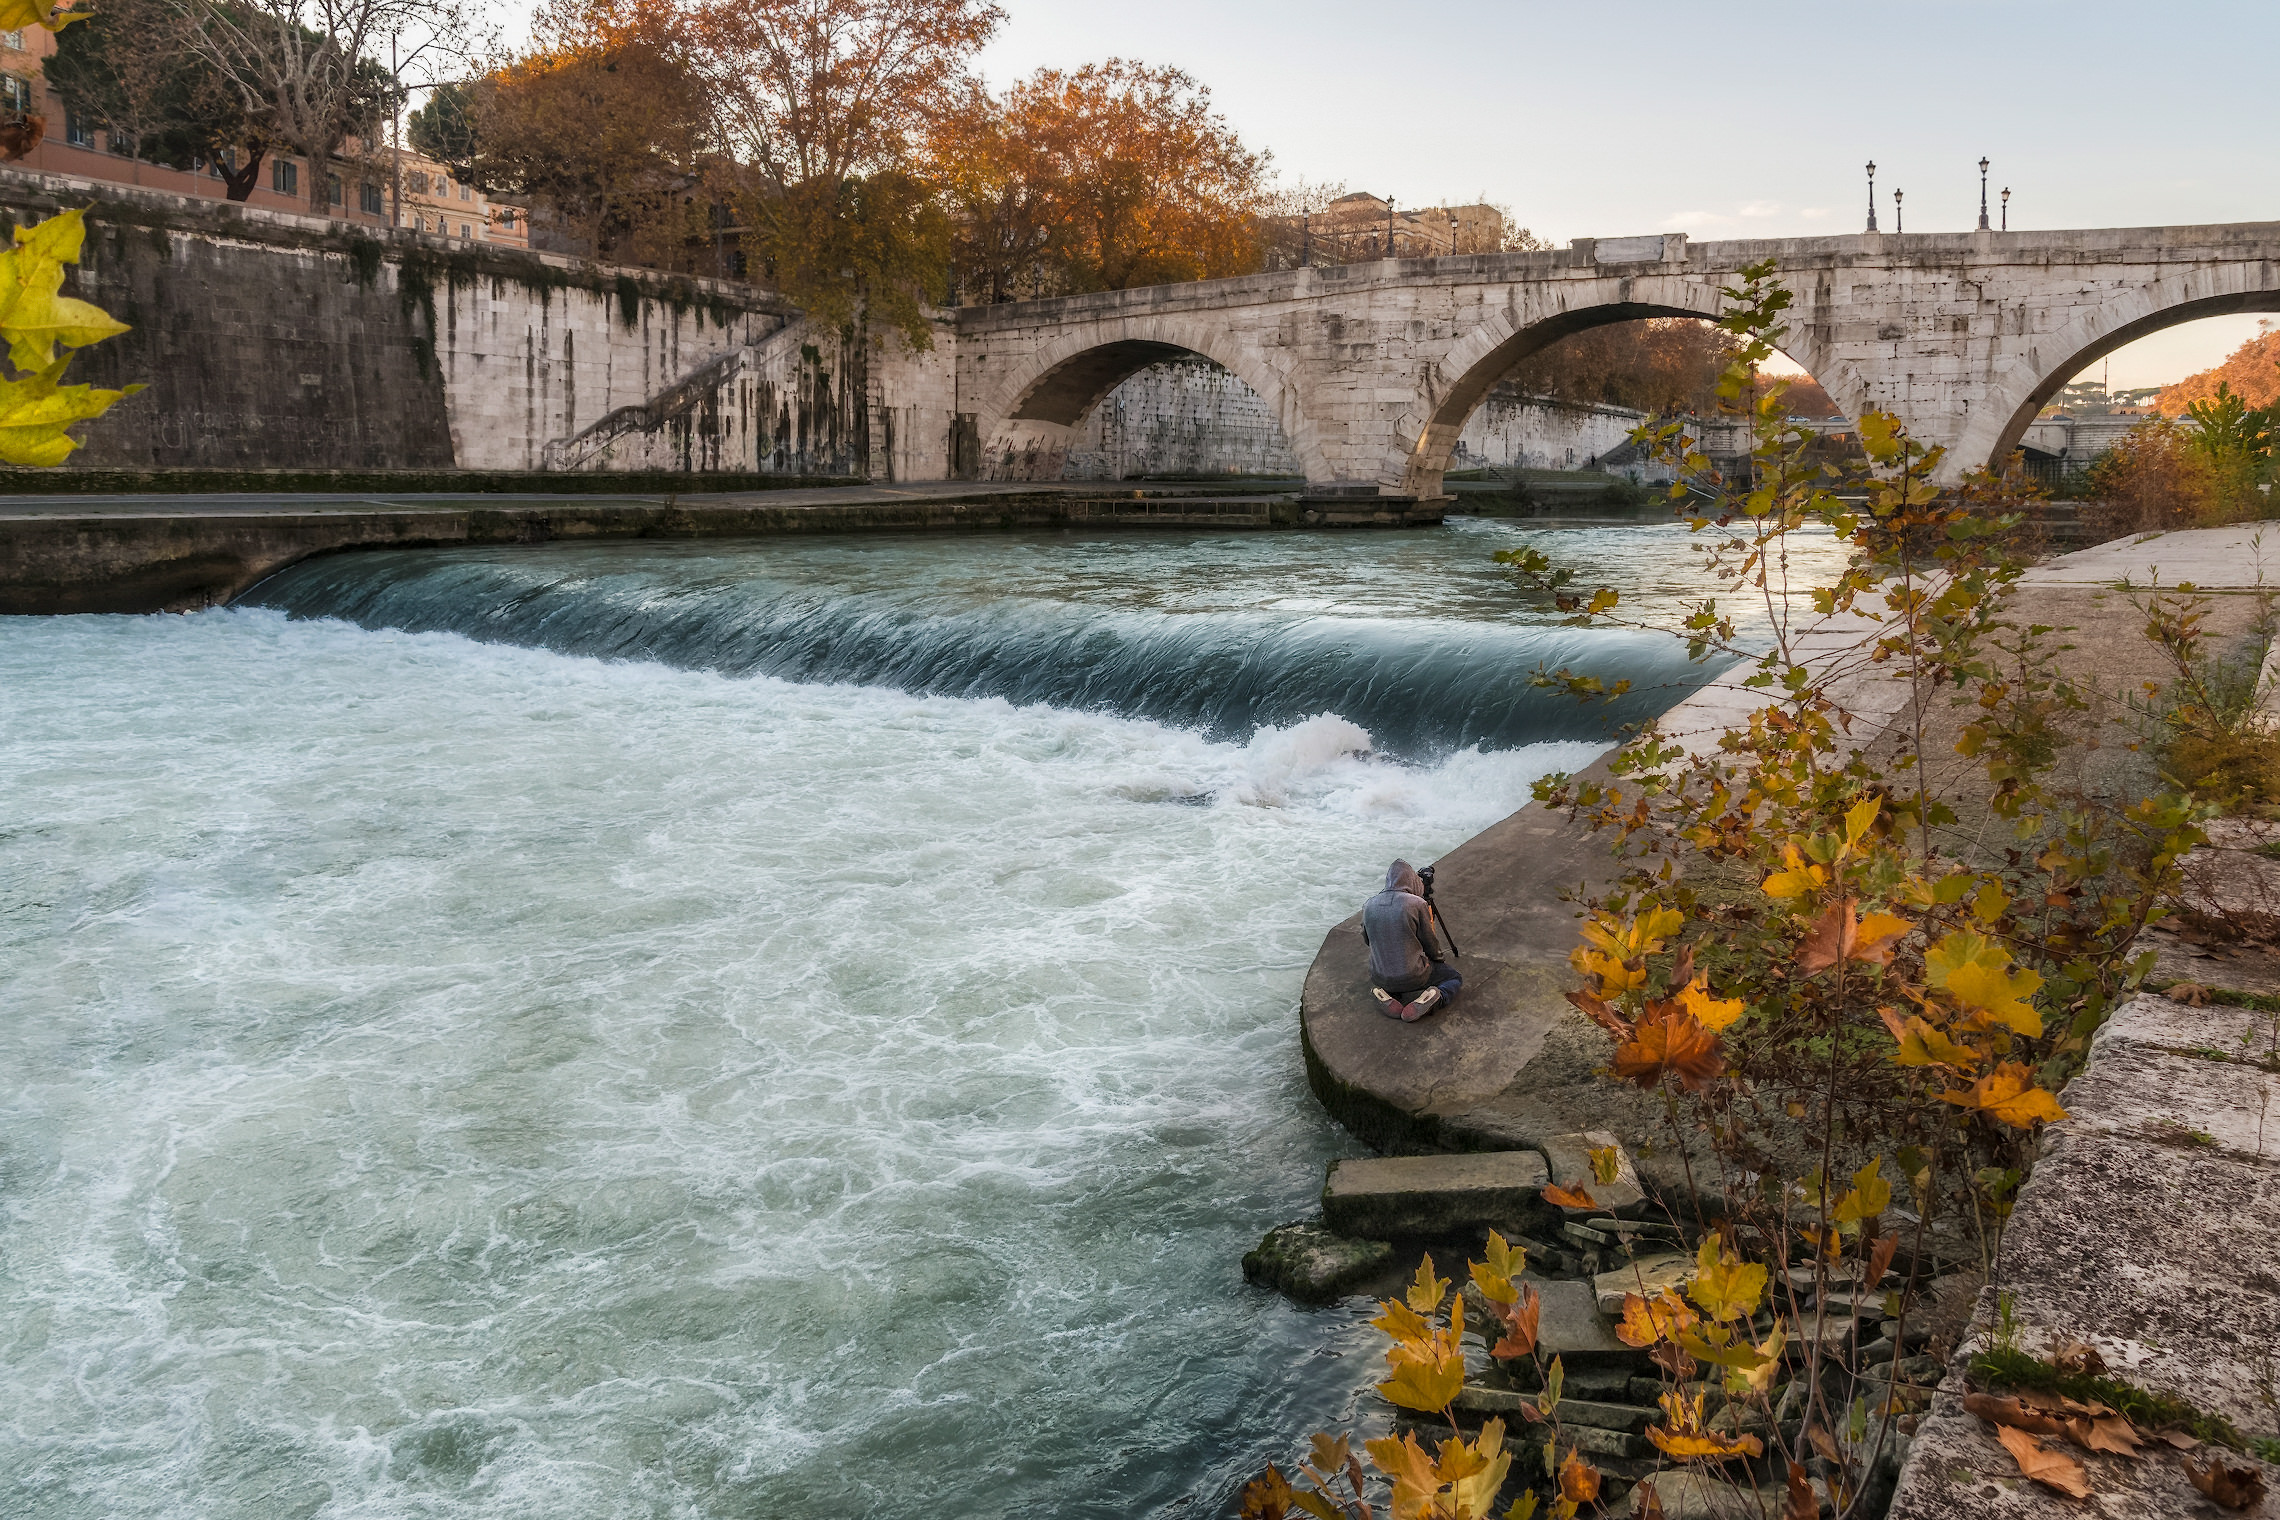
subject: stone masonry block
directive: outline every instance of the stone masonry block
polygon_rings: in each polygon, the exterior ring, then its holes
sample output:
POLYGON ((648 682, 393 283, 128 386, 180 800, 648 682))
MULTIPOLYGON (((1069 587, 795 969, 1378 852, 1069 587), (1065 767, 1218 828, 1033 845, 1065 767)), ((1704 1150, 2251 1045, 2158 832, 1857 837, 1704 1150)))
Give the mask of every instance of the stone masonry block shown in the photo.
POLYGON ((1535 1151, 1500 1152, 1343 1160, 1332 1165, 1323 1192, 1324 1221, 1330 1229, 1344 1235, 1369 1238, 1460 1235, 1486 1228, 1516 1228, 1532 1209, 1549 1175, 1543 1156, 1535 1151))

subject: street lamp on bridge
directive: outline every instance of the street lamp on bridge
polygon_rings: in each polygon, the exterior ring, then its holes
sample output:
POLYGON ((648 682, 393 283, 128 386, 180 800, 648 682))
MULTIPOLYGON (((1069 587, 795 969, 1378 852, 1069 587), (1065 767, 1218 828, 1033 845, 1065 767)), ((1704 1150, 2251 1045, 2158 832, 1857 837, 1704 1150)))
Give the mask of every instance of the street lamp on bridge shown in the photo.
POLYGON ((1990 160, 1984 156, 1979 162, 1982 183, 1978 224, 1978 230, 1990 230, 1987 195, 1990 160))
POLYGON ((2005 187, 2000 193, 2001 207, 2001 216, 2002 230, 2007 232, 2007 216, 2008 202, 2012 194, 2010 187, 2005 187))
POLYGON ((1904 192, 1896 188, 1893 193, 1895 205, 1895 234, 1899 235, 1904 231, 1903 225, 1902 202, 1904 192))
POLYGON ((1868 186, 1868 205, 1865 232, 1878 232, 1876 209, 1876 203, 1874 197, 1874 176, 1876 168, 1874 161, 1870 159, 1866 166, 1868 186))

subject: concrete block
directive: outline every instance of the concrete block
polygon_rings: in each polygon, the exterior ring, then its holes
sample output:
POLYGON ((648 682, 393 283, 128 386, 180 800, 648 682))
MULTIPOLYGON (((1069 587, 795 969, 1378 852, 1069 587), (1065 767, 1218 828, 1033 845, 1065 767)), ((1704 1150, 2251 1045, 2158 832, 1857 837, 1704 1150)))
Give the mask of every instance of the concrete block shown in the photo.
POLYGON ((1395 1252, 1389 1242, 1341 1236, 1313 1222, 1299 1222, 1272 1229, 1255 1249, 1244 1256, 1242 1264, 1246 1279, 1278 1291, 1300 1303, 1326 1303, 1357 1290, 1394 1263, 1395 1252))
POLYGON ((1324 1223, 1339 1234, 1364 1238, 1458 1235, 1486 1228, 1516 1228, 1534 1206, 1548 1176, 1544 1158, 1532 1150, 1451 1155, 1350 1159, 1332 1164, 1322 1195, 1324 1223))
POLYGON ((1633 1292, 1651 1298, 1666 1290, 1678 1291, 1693 1274, 1696 1263, 1692 1253, 1670 1252, 1643 1256, 1594 1277, 1593 1284, 1597 1305, 1603 1313, 1619 1316, 1622 1312, 1625 1296, 1633 1292))
POLYGON ((1587 1191, 1601 1212, 1623 1217, 1635 1217, 1645 1212, 1646 1201, 1632 1158, 1613 1133, 1604 1130, 1548 1136, 1539 1142, 1554 1186, 1587 1191), (1590 1150, 1612 1148, 1617 1152, 1617 1180, 1610 1185, 1598 1182, 1589 1159, 1590 1150))

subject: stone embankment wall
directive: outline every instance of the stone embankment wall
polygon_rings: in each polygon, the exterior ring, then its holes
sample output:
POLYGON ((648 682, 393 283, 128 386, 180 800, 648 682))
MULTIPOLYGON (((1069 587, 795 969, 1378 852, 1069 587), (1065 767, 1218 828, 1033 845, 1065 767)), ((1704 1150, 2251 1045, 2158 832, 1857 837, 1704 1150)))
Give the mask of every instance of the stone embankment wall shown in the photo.
POLYGON ((483 247, 403 231, 377 235, 315 218, 0 169, 0 213, 20 224, 84 205, 91 235, 68 288, 131 324, 133 331, 80 353, 71 378, 109 386, 138 381, 148 388, 88 427, 72 466, 89 469, 476 469, 711 470, 920 479, 948 476, 954 428, 946 357, 817 332, 780 299, 748 286, 604 268, 550 255, 483 247))
MULTIPOLYGON (((1064 446, 1042 431, 1008 423, 985 452, 993 478, 1095 480, 1214 474, 1293 478, 1302 473, 1300 463, 1265 399, 1231 372, 1198 356, 1153 365, 1121 383, 1077 426, 1064 446)), ((1615 407, 1578 405, 1523 394, 1513 386, 1493 388, 1455 445, 1452 469, 1589 469, 1622 447, 1646 414, 1615 407)))
MULTIPOLYGON (((2250 1439, 2280 1437, 2280 1112, 2280 1014, 2239 1006, 2195 1006, 2148 994, 2121 1008, 2096 1037, 2087 1066, 2060 1095, 2071 1117, 2046 1131, 2043 1155, 2020 1195, 2004 1240, 2004 1296, 2023 1351, 2043 1356, 2062 1341, 2096 1348, 2113 1375, 2224 1418, 2250 1439)), ((1989 1424, 1961 1408, 1962 1377, 1975 1343, 1964 1346, 1911 1444, 1890 1513, 1894 1520, 1994 1520, 1999 1517, 2220 1515, 2189 1484, 2175 1452, 2158 1445, 2131 1459, 2083 1453, 2095 1495, 2085 1505, 2024 1482, 1989 1424)), ((1990 1289, 1979 1320, 1994 1323, 1999 1310, 1990 1289)), ((2266 1486, 2280 1490, 2280 1467, 2264 1465, 2266 1486)))

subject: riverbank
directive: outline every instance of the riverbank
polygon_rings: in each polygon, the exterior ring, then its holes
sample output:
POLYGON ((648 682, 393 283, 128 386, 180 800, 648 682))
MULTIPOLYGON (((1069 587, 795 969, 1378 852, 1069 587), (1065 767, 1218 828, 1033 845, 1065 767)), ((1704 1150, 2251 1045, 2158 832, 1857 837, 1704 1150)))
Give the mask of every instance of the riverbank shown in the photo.
MULTIPOLYGON (((2185 1001, 2140 996, 2100 1033, 2087 1066, 2060 1096, 2074 1116, 2046 1131, 2045 1160, 2019 1196, 2003 1293, 2028 1353, 2071 1339, 2093 1344, 2118 1375, 2228 1419, 2251 1440, 2280 1435, 2280 1407, 2272 1403, 2270 1350, 2280 1332, 2280 1134, 2280 1070, 2269 1057, 2280 984, 2266 958, 2157 934, 2162 957, 2155 979, 2185 1001)), ((1613 1042, 1564 1002, 1576 916, 1562 889, 1587 889, 1614 874, 1604 840, 1533 806, 1502 821, 1442 858, 1438 886, 1467 950, 1468 985, 1456 1008, 1417 1027, 1383 1019, 1368 996, 1357 919, 1332 929, 1306 980, 1300 1027, 1310 1081, 1323 1105, 1365 1141, 1388 1151, 1558 1151, 1587 1129, 1628 1146, 1647 1189, 1675 1205, 1689 1190, 1681 1144, 1643 1095, 1602 1078, 1613 1042)), ((2188 582, 2212 594, 2206 629, 2218 643, 2247 635, 2264 582, 2259 525, 2140 536, 2049 560, 2028 574, 2011 608, 2016 619, 2066 629, 2061 661, 2087 691, 2086 744, 2066 756, 2062 787, 2092 796, 2142 796, 2158 779, 2133 737, 2127 695, 2168 673, 2142 632, 2144 587, 2188 582)), ((2001 1476, 2016 1470, 1981 1420, 1963 1412, 1964 1374, 1979 1343, 1963 1336, 1897 1471, 1894 1515, 2057 1515, 2066 1501, 2001 1476)), ((2200 1513, 2178 1466, 2103 1461, 2100 1513, 2200 1513)), ((1882 768, 1904 688, 1888 680, 1835 694, 1856 717, 1850 732, 1882 768)), ((1750 701, 1724 682, 1671 709, 1662 726, 1673 737, 1701 742, 1750 701)), ((1950 755, 1932 768, 1930 787, 1966 819, 1985 811, 1984 778, 1973 761, 1950 755)), ((1998 1312, 1991 1288, 1976 1308, 1983 1324, 1998 1312)))
POLYGON ((1203 487, 1155 486, 1079 489, 1056 484, 938 482, 701 493, 531 494, 456 492, 0 496, 0 614, 183 611, 224 604, 266 576, 313 555, 353 549, 541 543, 564 540, 735 538, 826 533, 1140 527, 1247 529, 1429 526, 1442 521, 1443 504, 1369 498, 1311 499, 1295 493, 1219 492, 1203 487))

